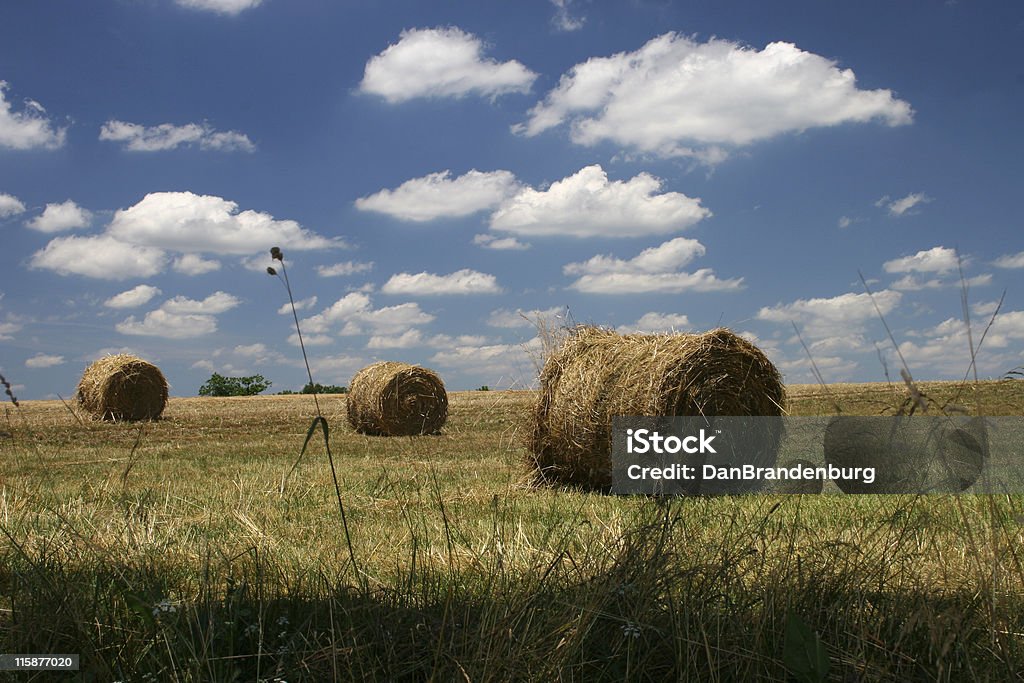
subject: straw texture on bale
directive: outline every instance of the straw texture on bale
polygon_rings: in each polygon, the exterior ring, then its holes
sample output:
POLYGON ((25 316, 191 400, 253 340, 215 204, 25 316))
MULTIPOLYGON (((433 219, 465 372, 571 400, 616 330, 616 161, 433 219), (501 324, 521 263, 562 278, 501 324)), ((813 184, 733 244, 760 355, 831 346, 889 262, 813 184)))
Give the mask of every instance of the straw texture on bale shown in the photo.
POLYGON ((159 418, 165 408, 168 397, 168 384, 163 374, 155 365, 129 354, 118 354, 99 359, 86 368, 77 387, 77 398, 80 405, 89 413, 95 417, 107 420, 151 420, 159 418))
POLYGON ((347 399, 347 415, 349 423, 356 431, 366 434, 384 436, 408 436, 437 433, 447 420, 448 399, 443 382, 437 374, 426 368, 398 362, 387 361, 373 364, 362 369, 352 378, 347 399))
POLYGON ((616 416, 781 416, 785 398, 780 373, 759 348, 723 327, 701 334, 621 334, 600 327, 580 326, 570 331, 563 345, 548 356, 540 376, 540 390, 529 438, 533 464, 540 482, 603 490, 612 486, 611 443, 612 418, 616 416))

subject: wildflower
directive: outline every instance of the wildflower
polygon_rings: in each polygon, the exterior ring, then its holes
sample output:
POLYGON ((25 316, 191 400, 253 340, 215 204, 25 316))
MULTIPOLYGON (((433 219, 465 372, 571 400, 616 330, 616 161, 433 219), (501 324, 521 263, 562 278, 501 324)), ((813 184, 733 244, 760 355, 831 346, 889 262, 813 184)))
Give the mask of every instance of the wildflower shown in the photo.
POLYGON ((276 276, 277 274, 276 270, 272 267, 268 266, 266 270, 268 274, 272 276, 276 276))
POLYGON ((270 252, 272 257, 272 259, 276 260, 283 261, 283 255, 279 247, 275 247, 277 246, 271 248, 270 252))

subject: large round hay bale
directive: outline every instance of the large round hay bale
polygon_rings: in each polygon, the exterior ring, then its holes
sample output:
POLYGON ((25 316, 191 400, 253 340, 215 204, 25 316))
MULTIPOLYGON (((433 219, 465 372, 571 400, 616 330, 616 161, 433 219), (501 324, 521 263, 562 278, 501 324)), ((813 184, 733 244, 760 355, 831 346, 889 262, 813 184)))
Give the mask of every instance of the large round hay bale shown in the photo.
POLYGON ((387 436, 407 436, 437 433, 446 422, 448 402, 443 382, 438 375, 429 369, 399 362, 387 361, 373 364, 360 370, 351 381, 347 398, 347 419, 355 430, 365 434, 387 436))
POLYGON ((155 365, 129 354, 116 354, 99 359, 86 368, 78 385, 76 394, 79 403, 90 415, 107 420, 150 420, 159 418, 165 408, 168 397, 168 384, 163 374, 155 365))
POLYGON ((843 492, 854 494, 879 493, 887 494, 902 493, 919 493, 925 490, 929 464, 929 441, 926 427, 932 423, 926 418, 866 416, 837 416, 830 421, 824 434, 823 449, 826 463, 840 469, 840 475, 832 480, 843 492))
POLYGON ((563 345, 548 357, 540 375, 540 390, 529 437, 532 463, 541 482, 604 490, 610 487, 612 478, 611 445, 612 418, 616 416, 781 416, 784 402, 784 389, 779 372, 759 348, 724 327, 701 334, 637 334, 621 335, 612 330, 581 325, 570 332, 563 345))

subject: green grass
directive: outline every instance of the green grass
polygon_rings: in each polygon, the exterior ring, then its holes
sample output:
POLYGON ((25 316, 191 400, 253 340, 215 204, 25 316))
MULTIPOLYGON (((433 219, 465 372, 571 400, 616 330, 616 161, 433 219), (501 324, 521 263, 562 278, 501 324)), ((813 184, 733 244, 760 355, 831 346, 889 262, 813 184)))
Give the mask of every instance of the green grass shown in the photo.
MULTIPOLYGON (((1024 676, 1024 496, 765 496, 655 500, 532 488, 524 464, 524 425, 534 394, 495 391, 453 393, 449 423, 440 437, 392 438, 358 436, 344 425, 344 396, 322 397, 357 566, 352 566, 326 458, 315 440, 281 495, 280 480, 294 462, 315 410, 308 396, 172 400, 162 421, 143 425, 78 422, 60 402, 24 402, 0 423, 0 653, 80 653, 82 680, 252 681, 257 680, 770 680, 1010 680, 1024 676)), ((1024 382, 981 383, 957 399, 967 410, 992 415, 1024 415, 1024 382)), ((892 414, 904 398, 900 390, 881 385, 833 385, 828 391, 848 414, 892 414)), ((792 414, 827 414, 835 411, 821 387, 791 387, 792 414)), ((921 390, 940 405, 954 396, 954 385, 925 383, 921 390)))

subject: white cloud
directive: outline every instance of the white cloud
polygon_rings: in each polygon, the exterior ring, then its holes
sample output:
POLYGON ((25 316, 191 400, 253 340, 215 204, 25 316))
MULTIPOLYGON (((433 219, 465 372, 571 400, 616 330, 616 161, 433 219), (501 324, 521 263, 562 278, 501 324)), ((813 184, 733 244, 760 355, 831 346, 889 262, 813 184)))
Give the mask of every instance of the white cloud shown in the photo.
POLYGON ((252 357, 254 358, 267 355, 268 351, 267 347, 261 343, 255 343, 250 345, 237 345, 233 350, 235 354, 245 357, 252 357))
POLYGON ((792 322, 801 325, 801 334, 816 340, 839 336, 851 336, 863 333, 867 322, 878 318, 875 304, 884 316, 890 314, 901 301, 902 294, 888 289, 873 293, 874 303, 871 296, 866 293, 847 293, 830 298, 801 299, 791 303, 761 308, 756 317, 761 320, 787 324, 792 322))
POLYGON ((108 235, 86 237, 72 236, 55 238, 33 255, 30 263, 33 268, 49 269, 64 275, 75 274, 102 279, 119 280, 134 277, 149 277, 163 271, 167 259, 163 250, 152 247, 126 243, 108 235))
POLYGON ((246 10, 259 6, 263 0, 175 0, 179 6, 200 10, 209 11, 221 14, 230 15, 236 15, 246 10))
POLYGON ((362 263, 351 261, 325 266, 316 266, 316 272, 322 277, 328 277, 347 276, 370 271, 375 267, 373 262, 362 263))
POLYGON ((360 210, 383 213, 405 221, 425 222, 444 217, 462 217, 495 207, 518 190, 519 186, 513 173, 503 170, 484 172, 473 169, 461 176, 452 179, 449 169, 406 181, 394 190, 384 189, 374 194, 355 200, 355 207, 360 210))
POLYGON ((474 236, 473 243, 484 248, 494 250, 527 250, 532 246, 528 243, 521 242, 512 237, 501 238, 488 234, 478 234, 474 236))
MULTIPOLYGON (((307 310, 315 306, 318 300, 318 296, 314 295, 313 296, 303 299, 294 302, 295 310, 298 311, 307 310)), ((291 303, 285 303, 278 309, 277 313, 283 315, 292 315, 292 307, 291 303)))
MULTIPOLYGON (((338 334, 345 336, 368 334, 383 336, 402 333, 412 328, 432 322, 436 317, 421 310, 417 303, 407 303, 375 309, 369 296, 359 292, 353 292, 338 300, 319 313, 302 320, 301 325, 304 332, 304 341, 308 344, 327 344, 333 340, 327 333, 333 329, 338 329, 338 334)), ((297 335, 292 335, 293 339, 292 343, 297 343, 297 335)))
POLYGON ((503 290, 498 286, 495 276, 467 269, 462 269, 447 275, 440 275, 424 272, 415 274, 401 273, 392 276, 380 290, 386 294, 402 294, 416 296, 428 296, 454 294, 497 294, 503 290))
POLYGON ((686 229, 712 214, 709 210, 701 206, 700 201, 677 192, 660 193, 662 181, 646 173, 641 173, 627 181, 610 181, 601 165, 591 165, 553 184, 545 190, 526 188, 504 202, 492 215, 490 225, 491 229, 525 235, 566 235, 578 237, 629 237, 670 233, 686 229))
POLYGON ((4 193, 0 193, 0 219, 20 214, 24 212, 26 208, 22 202, 12 195, 4 193))
POLYGON ((131 316, 116 325, 116 331, 128 335, 153 336, 169 339, 181 339, 199 337, 216 331, 217 325, 215 317, 211 315, 193 314, 177 314, 168 312, 162 309, 157 309, 146 314, 142 321, 137 321, 135 317, 131 316))
POLYGON ((222 266, 218 260, 203 259, 200 255, 189 253, 181 256, 175 259, 172 266, 175 271, 192 276, 200 275, 218 270, 222 266))
POLYGON ((8 321, 9 322, 0 322, 0 341, 9 341, 13 339, 12 334, 22 330, 22 325, 20 324, 8 321))
POLYGON ((1024 268, 1024 251, 1014 254, 1010 254, 1001 256, 994 261, 993 265, 1000 268, 1011 269, 1024 268))
MULTIPOLYGON (((950 318, 935 327, 916 334, 924 339, 920 342, 906 341, 900 344, 900 351, 911 368, 928 368, 934 371, 942 371, 960 376, 970 368, 971 347, 964 321, 956 318, 950 318)), ((976 323, 972 334, 978 372, 1000 375, 1020 363, 1019 349, 1024 339, 1024 311, 1010 311, 998 315, 985 336, 983 345, 978 349, 982 334, 989 320, 983 320, 976 323)))
POLYGON ((225 312, 234 308, 240 304, 241 300, 230 294, 218 290, 201 301, 193 300, 179 295, 166 301, 161 307, 165 312, 176 314, 196 314, 213 315, 225 312))
POLYGON ((50 355, 39 353, 25 361, 25 366, 28 368, 47 368, 63 364, 65 361, 64 357, 59 355, 50 355))
POLYGON ((536 375, 536 371, 542 362, 541 358, 543 351, 540 339, 536 337, 523 344, 466 344, 440 350, 430 358, 430 363, 474 374, 481 381, 493 387, 502 384, 514 386, 522 386, 530 384, 536 375))
POLYGON ((570 6, 573 0, 550 0, 556 9, 556 13, 552 19, 552 23, 558 30, 568 32, 575 31, 581 29, 586 21, 583 17, 573 16, 570 12, 570 6))
POLYGON ((104 302, 104 306, 117 309, 132 308, 146 304, 153 298, 161 293, 161 290, 153 286, 143 284, 122 292, 108 299, 104 302))
POLYGON ((881 198, 875 202, 875 206, 887 208, 890 215, 898 217, 908 213, 913 214, 912 209, 921 204, 931 202, 932 198, 922 193, 911 193, 904 197, 896 200, 891 200, 888 195, 881 198))
POLYGON ((547 309, 535 309, 529 310, 517 309, 513 310, 505 309, 499 309, 492 311, 487 321, 487 325, 494 327, 510 329, 517 328, 535 327, 539 323, 553 323, 565 320, 568 314, 566 306, 557 306, 547 309))
POLYGON ((392 336, 376 335, 371 337, 367 344, 367 349, 404 349, 417 347, 423 344, 422 333, 417 329, 410 329, 398 336, 392 336))
POLYGON ((849 217, 845 216, 841 216, 838 221, 838 226, 840 229, 844 229, 850 226, 855 220, 849 217))
POLYGON ((273 246, 286 245, 289 250, 303 250, 334 247, 338 243, 305 230, 294 220, 275 220, 270 214, 249 210, 239 212, 237 203, 216 196, 198 195, 188 192, 158 192, 148 194, 134 206, 116 211, 108 229, 108 235, 128 243, 192 253, 206 253, 242 255, 268 250, 273 246))
MULTIPOLYGON (((921 280, 909 274, 892 283, 889 288, 902 291, 914 291, 938 289, 949 287, 958 287, 962 284, 960 280, 954 279, 944 280, 936 278, 921 280)), ((969 287, 978 286, 989 286, 992 282, 992 274, 981 274, 976 276, 964 279, 963 283, 969 287)))
POLYGON ((92 219, 92 213, 78 206, 74 201, 70 199, 60 204, 52 203, 47 204, 42 214, 27 222, 27 226, 35 230, 46 233, 54 233, 88 226, 92 219))
POLYGON ((217 131, 205 123, 201 124, 191 123, 179 126, 167 123, 149 127, 138 124, 116 120, 109 120, 102 126, 99 136, 100 140, 124 143, 123 149, 135 152, 149 152, 170 150, 183 145, 197 145, 203 151, 236 151, 251 152, 255 150, 255 146, 247 136, 236 131, 217 131))
POLYGON ((700 269, 692 273, 680 272, 679 269, 705 253, 705 248, 698 241, 684 238, 675 238, 655 247, 647 249, 632 259, 624 260, 608 255, 598 255, 584 262, 567 264, 563 269, 564 274, 581 276, 569 287, 585 293, 608 294, 622 294, 664 292, 737 290, 743 287, 742 278, 725 280, 718 279, 711 269, 700 269))
POLYGON ((116 330, 122 334, 161 337, 172 339, 182 339, 202 336, 216 331, 217 327, 216 315, 236 307, 241 302, 237 298, 222 291, 217 291, 202 300, 194 300, 181 296, 177 296, 164 302, 160 307, 147 313, 140 322, 133 315, 116 325, 116 330))
POLYGON ((654 312, 649 312, 641 316, 634 324, 621 326, 617 330, 621 334, 638 333, 682 332, 692 329, 691 323, 686 315, 680 314, 666 314, 654 312))
POLYGON ((24 108, 21 112, 12 111, 11 103, 6 100, 6 91, 9 84, 5 81, 0 81, 0 147, 24 150, 36 148, 55 149, 63 146, 66 138, 66 129, 54 129, 45 114, 45 109, 33 100, 26 100, 24 108))
POLYGON ((722 147, 738 147, 786 133, 846 123, 879 120, 893 127, 912 122, 911 105, 895 98, 890 90, 858 90, 853 70, 838 68, 834 61, 784 42, 771 43, 759 51, 728 40, 712 39, 704 44, 672 32, 651 40, 637 51, 586 60, 562 76, 558 86, 530 111, 530 119, 513 130, 531 136, 571 120, 571 139, 578 144, 593 145, 606 140, 627 148, 663 156, 695 156, 710 162, 719 161, 726 155, 722 147))
POLYGON ((820 373, 825 382, 838 382, 850 379, 858 368, 858 362, 838 356, 814 356, 814 364, 805 356, 791 360, 781 360, 775 363, 788 383, 817 383, 818 379, 814 374, 814 367, 820 373))
POLYGON ((888 273, 946 273, 958 269, 957 251, 953 249, 939 246, 928 250, 922 250, 912 256, 908 256, 888 261, 883 264, 883 269, 888 273))
POLYGON ((471 94, 493 97, 510 92, 527 92, 537 75, 517 61, 498 62, 483 57, 484 45, 478 38, 455 27, 407 30, 402 32, 398 43, 391 45, 367 62, 360 91, 380 96, 392 104, 420 97, 461 97, 471 94))

